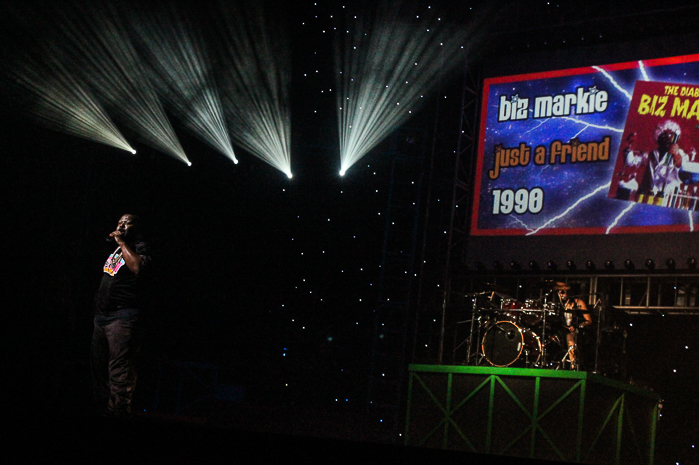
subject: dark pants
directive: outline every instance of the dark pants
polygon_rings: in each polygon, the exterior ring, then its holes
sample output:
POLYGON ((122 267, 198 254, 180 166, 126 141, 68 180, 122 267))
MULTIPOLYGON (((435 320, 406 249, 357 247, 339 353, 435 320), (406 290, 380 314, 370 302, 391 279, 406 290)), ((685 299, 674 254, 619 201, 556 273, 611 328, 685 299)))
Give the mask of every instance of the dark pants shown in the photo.
POLYGON ((138 320, 138 315, 127 315, 122 317, 106 321, 101 317, 95 315, 91 347, 91 367, 93 382, 93 393, 97 408, 110 415, 121 416, 127 416, 131 414, 131 407, 134 389, 136 385, 136 360, 140 349, 143 332, 138 320))

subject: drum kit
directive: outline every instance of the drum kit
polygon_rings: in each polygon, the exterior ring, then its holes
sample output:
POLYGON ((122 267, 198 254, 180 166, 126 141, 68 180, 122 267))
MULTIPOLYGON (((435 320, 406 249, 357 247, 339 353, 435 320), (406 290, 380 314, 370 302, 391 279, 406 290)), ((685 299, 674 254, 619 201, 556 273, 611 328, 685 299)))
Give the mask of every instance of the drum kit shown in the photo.
MULTIPOLYGON (((557 369, 562 368, 571 360, 565 337, 565 320, 576 317, 583 311, 565 304, 561 299, 554 285, 541 299, 520 301, 511 297, 496 285, 487 285, 491 290, 466 295, 472 299, 473 307, 473 316, 471 320, 467 360, 478 365, 486 364, 497 367, 520 367, 557 369)), ((569 302, 575 302, 575 297, 571 297, 569 302)))

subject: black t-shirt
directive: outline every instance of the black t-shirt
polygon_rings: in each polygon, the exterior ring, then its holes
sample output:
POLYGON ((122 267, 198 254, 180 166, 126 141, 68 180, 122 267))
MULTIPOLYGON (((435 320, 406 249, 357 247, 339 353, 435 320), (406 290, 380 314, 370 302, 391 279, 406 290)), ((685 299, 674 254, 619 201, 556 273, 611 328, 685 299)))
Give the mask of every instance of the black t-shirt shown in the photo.
POLYGON ((125 263, 120 246, 109 256, 103 267, 104 274, 95 298, 95 315, 109 316, 122 309, 136 309, 140 306, 143 295, 143 286, 151 265, 151 259, 148 245, 143 240, 133 244, 132 249, 144 259, 138 275, 134 274, 125 263))

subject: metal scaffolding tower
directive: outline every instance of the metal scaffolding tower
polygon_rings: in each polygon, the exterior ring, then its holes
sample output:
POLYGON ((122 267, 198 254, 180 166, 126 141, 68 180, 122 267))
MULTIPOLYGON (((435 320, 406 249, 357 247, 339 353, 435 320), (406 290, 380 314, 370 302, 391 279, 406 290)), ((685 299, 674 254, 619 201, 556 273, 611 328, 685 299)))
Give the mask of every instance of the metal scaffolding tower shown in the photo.
POLYGON ((375 311, 369 382, 368 405, 371 412, 380 415, 390 439, 395 442, 398 438, 397 433, 402 418, 400 414, 404 388, 409 321, 414 272, 416 243, 424 161, 424 142, 422 137, 413 138, 409 132, 401 131, 402 141, 391 156, 391 165, 388 200, 382 255, 377 304, 375 311))

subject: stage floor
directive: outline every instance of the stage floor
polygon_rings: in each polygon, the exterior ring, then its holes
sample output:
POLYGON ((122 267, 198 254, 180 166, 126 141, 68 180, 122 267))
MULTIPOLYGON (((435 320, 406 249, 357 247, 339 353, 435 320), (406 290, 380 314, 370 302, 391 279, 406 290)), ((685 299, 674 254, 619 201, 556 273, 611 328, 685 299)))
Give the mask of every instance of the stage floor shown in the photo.
POLYGON ((287 434, 278 434, 246 431, 185 418, 146 415, 128 419, 114 419, 94 417, 16 419, 7 423, 10 427, 10 451, 5 454, 13 458, 11 463, 67 463, 71 461, 102 464, 190 464, 203 463, 248 464, 286 464, 295 462, 306 464, 360 463, 377 464, 444 464, 533 465, 542 461, 499 457, 455 451, 287 434))

